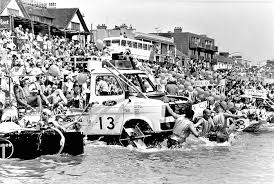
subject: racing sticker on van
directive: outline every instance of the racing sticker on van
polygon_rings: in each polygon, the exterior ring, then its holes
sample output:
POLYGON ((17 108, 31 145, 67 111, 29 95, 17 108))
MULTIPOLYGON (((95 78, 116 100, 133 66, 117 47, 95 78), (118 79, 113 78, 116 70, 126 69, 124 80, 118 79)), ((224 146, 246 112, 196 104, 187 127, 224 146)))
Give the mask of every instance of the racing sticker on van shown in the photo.
POLYGON ((134 104, 134 113, 137 114, 141 113, 141 112, 143 108, 143 106, 139 104, 134 104))
POLYGON ((113 117, 108 117, 103 119, 103 117, 99 117, 99 125, 101 130, 105 129, 106 128, 110 130, 114 129, 115 128, 115 124, 114 119, 113 117))
POLYGON ((102 102, 103 105, 108 106, 113 106, 117 104, 117 102, 113 100, 110 100, 102 102))

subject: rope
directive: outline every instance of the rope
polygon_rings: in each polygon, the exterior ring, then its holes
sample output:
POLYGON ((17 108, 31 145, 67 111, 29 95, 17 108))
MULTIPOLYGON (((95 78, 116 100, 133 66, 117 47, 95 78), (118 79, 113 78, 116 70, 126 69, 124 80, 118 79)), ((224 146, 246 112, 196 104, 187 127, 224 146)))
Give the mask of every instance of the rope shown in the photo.
POLYGON ((61 137, 60 144, 60 148, 58 152, 56 153, 59 154, 63 151, 65 143, 65 138, 62 132, 58 129, 54 127, 51 127, 51 129, 56 130, 54 131, 58 132, 61 137))

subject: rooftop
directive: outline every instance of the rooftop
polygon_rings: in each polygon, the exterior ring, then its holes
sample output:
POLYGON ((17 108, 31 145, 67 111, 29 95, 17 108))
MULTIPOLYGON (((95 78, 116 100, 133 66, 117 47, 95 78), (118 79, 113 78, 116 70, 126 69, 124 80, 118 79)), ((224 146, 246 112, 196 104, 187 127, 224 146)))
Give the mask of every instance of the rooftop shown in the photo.
POLYGON ((169 44, 174 44, 174 43, 173 39, 168 38, 161 36, 159 36, 154 34, 150 34, 138 32, 135 33, 135 38, 147 39, 155 41, 159 42, 157 41, 163 42, 169 44))

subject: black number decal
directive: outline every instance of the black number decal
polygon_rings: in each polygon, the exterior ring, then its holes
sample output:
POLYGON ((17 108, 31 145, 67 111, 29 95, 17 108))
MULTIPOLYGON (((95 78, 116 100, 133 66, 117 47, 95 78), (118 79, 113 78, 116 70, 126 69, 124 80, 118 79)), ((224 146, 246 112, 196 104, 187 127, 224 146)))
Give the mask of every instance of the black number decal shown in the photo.
POLYGON ((112 117, 109 117, 106 119, 111 121, 108 123, 112 126, 107 126, 108 129, 114 129, 115 125, 114 124, 114 119, 112 117))
POLYGON ((244 121, 239 121, 236 125, 236 130, 241 130, 245 129, 245 126, 244 121))
MULTIPOLYGON (((111 130, 114 129, 115 125, 114 126, 114 121, 113 117, 108 117, 107 120, 109 120, 109 125, 106 127, 111 130)), ((103 126, 102 117, 99 117, 99 122, 101 131, 103 128, 103 126)))
POLYGON ((101 131, 103 129, 102 122, 102 117, 99 117, 100 127, 101 131))

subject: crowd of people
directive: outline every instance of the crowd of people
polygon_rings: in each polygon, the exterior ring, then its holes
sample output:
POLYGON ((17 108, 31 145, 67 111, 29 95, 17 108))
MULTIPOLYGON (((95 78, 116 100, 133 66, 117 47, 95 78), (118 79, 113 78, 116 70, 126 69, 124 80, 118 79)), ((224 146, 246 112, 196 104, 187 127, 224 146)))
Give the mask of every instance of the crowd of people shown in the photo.
MULTIPOLYGON (((95 56, 102 57, 109 54, 107 49, 100 49, 93 43, 84 43, 74 40, 70 40, 61 36, 44 34, 40 33, 36 35, 19 25, 14 31, 4 30, 0 31, 0 48, 1 52, 0 61, 0 73, 1 77, 0 94, 0 104, 3 112, 6 107, 15 107, 18 109, 30 109, 42 112, 44 108, 52 109, 83 108, 88 104, 90 84, 88 79, 84 82, 79 83, 77 77, 86 69, 82 66, 75 66, 71 60, 71 56, 95 56), (52 74, 58 72, 58 74, 52 74)), ((168 144, 173 144, 174 140, 180 142, 190 135, 182 130, 190 130, 195 136, 208 134, 212 128, 217 129, 225 126, 225 119, 232 117, 232 118, 243 117, 242 115, 236 115, 235 112, 242 109, 234 104, 240 103, 240 96, 243 95, 246 89, 265 91, 270 98, 274 99, 274 90, 273 85, 267 84, 261 81, 254 79, 254 73, 244 72, 248 75, 244 78, 238 76, 239 71, 234 69, 229 71, 213 71, 208 64, 199 60, 197 61, 192 60, 185 65, 177 63, 175 64, 166 62, 161 64, 155 62, 143 61, 139 61, 134 59, 137 68, 146 72, 158 89, 170 95, 178 95, 188 97, 193 105, 204 101, 208 101, 208 108, 203 113, 203 118, 195 125, 191 124, 194 113, 191 108, 182 112, 186 115, 183 117, 173 114, 177 122, 185 122, 186 124, 176 124, 173 137, 168 144), (202 133, 198 133, 194 127, 202 125, 204 128, 202 133), (211 120, 209 115, 212 111, 216 112, 215 116, 211 120), (183 132, 184 136, 179 134, 183 132), (178 141, 180 137, 182 140, 178 141)), ((109 93, 118 94, 122 93, 121 89, 115 88, 114 80, 110 78, 104 80, 99 78, 96 89, 98 93, 109 93)))
POLYGON ((212 71, 207 66, 200 62, 193 65, 192 61, 188 66, 183 66, 167 63, 160 65, 153 63, 145 62, 139 69, 146 71, 149 75, 153 75, 156 85, 160 86, 161 90, 170 95, 181 95, 189 98, 191 105, 186 106, 181 112, 176 113, 169 107, 169 111, 175 119, 175 125, 173 131, 167 142, 167 147, 172 147, 177 146, 186 141, 186 138, 191 134, 197 137, 205 137, 218 142, 223 142, 228 141, 230 134, 235 131, 236 121, 240 118, 252 118, 259 122, 261 120, 267 120, 266 113, 267 108, 262 99, 270 99, 269 105, 273 104, 274 85, 265 82, 257 78, 255 72, 248 69, 239 69, 235 68, 230 70, 222 71, 212 71), (193 104, 207 101, 207 108, 197 117, 192 106, 193 104), (262 101, 258 101, 251 95, 257 95, 262 101), (244 77, 239 73, 245 73, 244 77), (246 98, 250 97, 251 101, 246 98))
MULTIPOLYGON (((93 55, 98 56, 102 55, 103 51, 98 49, 93 43, 89 42, 85 43, 76 40, 64 38, 63 36, 43 34, 39 33, 36 35, 30 32, 28 28, 23 28, 21 24, 13 30, 0 30, 0 75, 1 77, 0 94, 1 115, 5 110, 13 108, 20 111, 29 109, 34 111, 41 112, 45 108, 53 110, 58 109, 67 109, 72 107, 77 108, 84 108, 88 102, 89 94, 89 81, 79 84, 77 77, 86 69, 81 65, 75 65, 70 56, 80 56, 84 58, 93 55)), ((4 116, 1 121, 8 117, 4 116)))

